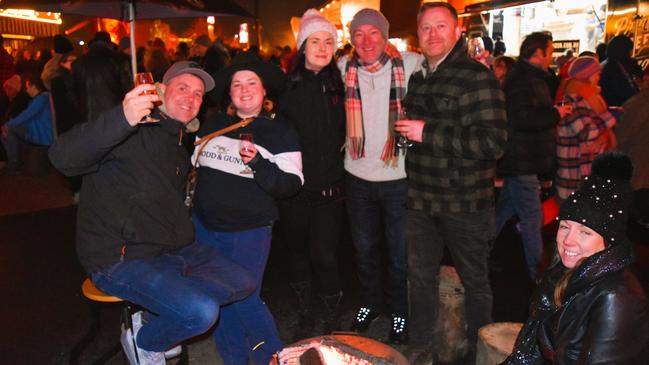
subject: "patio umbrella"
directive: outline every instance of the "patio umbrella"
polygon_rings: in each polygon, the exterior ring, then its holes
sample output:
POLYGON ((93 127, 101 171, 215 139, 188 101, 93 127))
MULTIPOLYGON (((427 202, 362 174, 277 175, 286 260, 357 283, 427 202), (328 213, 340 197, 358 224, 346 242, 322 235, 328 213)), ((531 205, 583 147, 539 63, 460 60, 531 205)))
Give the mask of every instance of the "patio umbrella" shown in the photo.
POLYGON ((41 11, 117 19, 130 22, 130 30, 131 61, 134 74, 137 72, 135 44, 134 39, 135 19, 185 18, 211 16, 228 16, 233 15, 247 17, 253 17, 251 14, 230 0, 102 0, 65 0, 61 1, 51 0, 0 0, 0 8, 32 9, 41 11))

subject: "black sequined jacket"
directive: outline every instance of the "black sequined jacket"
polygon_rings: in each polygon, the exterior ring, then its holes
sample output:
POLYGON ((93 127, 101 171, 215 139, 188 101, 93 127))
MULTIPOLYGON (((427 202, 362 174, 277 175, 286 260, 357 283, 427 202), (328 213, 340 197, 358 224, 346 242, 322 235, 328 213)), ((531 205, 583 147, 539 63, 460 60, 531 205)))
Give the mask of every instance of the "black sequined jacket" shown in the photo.
POLYGON ((554 286, 566 269, 560 264, 553 267, 545 274, 531 300, 529 317, 518 336, 513 353, 500 365, 561 364, 646 364, 649 359, 649 302, 638 281, 628 268, 632 256, 627 245, 615 245, 591 256, 578 267, 570 279, 560 309, 556 308, 553 303, 554 286))

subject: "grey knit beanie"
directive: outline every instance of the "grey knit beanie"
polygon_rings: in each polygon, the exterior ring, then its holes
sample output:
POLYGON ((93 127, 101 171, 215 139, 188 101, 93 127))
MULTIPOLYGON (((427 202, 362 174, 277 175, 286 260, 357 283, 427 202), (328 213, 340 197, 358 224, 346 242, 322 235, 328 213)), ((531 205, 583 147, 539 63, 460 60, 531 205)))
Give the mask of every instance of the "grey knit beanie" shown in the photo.
POLYGON ((350 27, 350 33, 352 37, 358 27, 362 25, 372 25, 378 28, 381 33, 386 41, 389 37, 389 22, 382 13, 374 9, 366 8, 362 9, 355 14, 351 22, 350 27))

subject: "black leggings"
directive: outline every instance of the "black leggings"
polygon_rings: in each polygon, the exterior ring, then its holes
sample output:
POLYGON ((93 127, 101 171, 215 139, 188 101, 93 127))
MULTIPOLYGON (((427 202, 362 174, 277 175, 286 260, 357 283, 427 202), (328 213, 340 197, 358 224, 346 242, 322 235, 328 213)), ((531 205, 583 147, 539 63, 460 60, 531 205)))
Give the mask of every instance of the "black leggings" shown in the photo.
POLYGON ((289 260, 289 271, 291 284, 298 284, 314 283, 320 295, 325 296, 335 294, 341 291, 338 267, 337 249, 341 239, 345 215, 344 201, 340 199, 335 201, 325 202, 315 206, 306 201, 292 201, 288 203, 280 203, 279 208, 280 221, 279 223, 281 231, 288 248, 289 260))

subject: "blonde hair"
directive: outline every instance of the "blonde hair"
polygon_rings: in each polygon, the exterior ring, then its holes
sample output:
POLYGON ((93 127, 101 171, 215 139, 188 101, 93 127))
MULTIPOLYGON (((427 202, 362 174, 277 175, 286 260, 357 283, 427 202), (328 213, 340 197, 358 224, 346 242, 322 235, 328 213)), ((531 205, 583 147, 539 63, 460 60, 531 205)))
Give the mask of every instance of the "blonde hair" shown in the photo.
POLYGON ((574 267, 566 271, 556 283, 554 289, 553 298, 554 304, 557 309, 561 308, 561 304, 564 297, 567 286, 570 279, 579 266, 588 258, 584 257, 577 261, 574 267))

